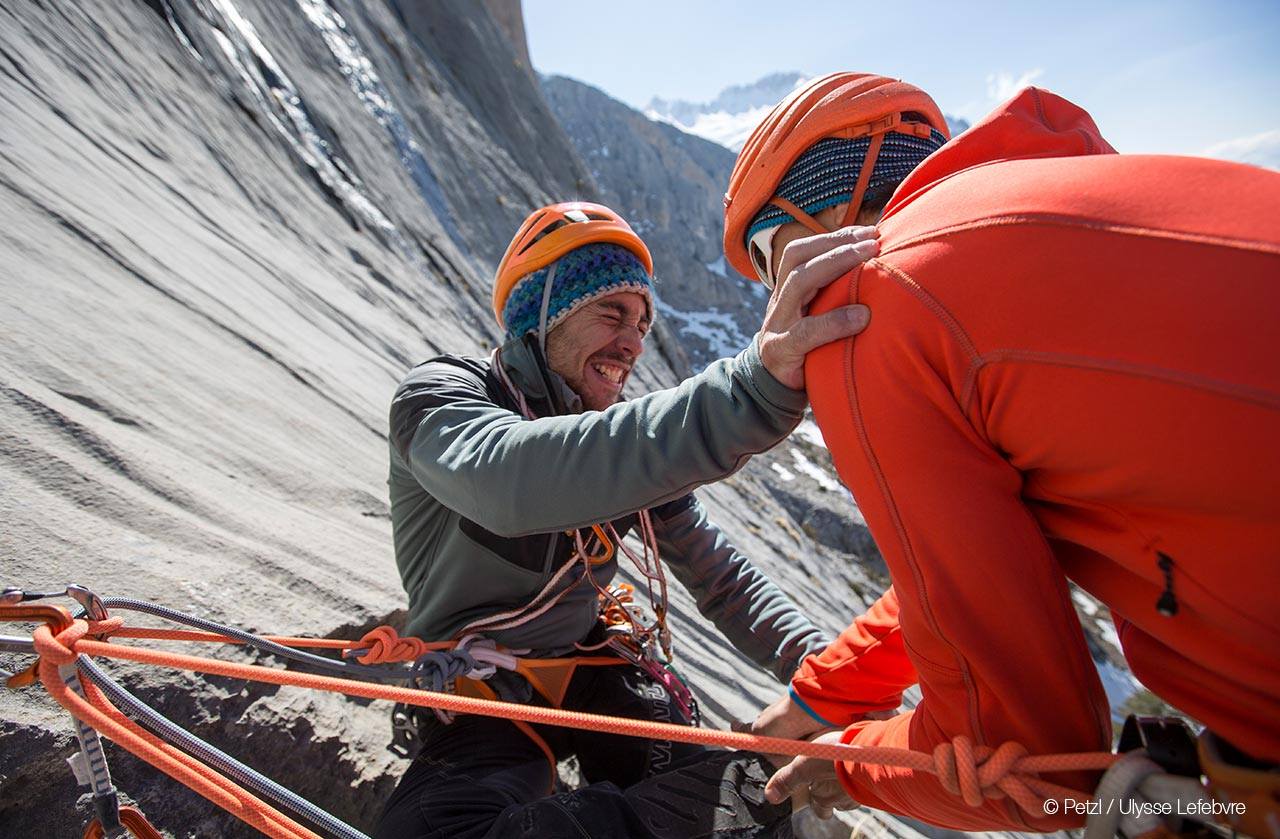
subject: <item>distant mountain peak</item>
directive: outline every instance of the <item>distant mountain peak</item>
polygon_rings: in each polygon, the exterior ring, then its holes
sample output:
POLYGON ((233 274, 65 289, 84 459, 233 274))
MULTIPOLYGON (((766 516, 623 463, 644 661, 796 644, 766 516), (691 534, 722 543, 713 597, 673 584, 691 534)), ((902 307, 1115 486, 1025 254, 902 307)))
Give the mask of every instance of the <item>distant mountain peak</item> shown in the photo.
POLYGON ((752 83, 731 86, 723 90, 712 101, 700 103, 683 100, 670 100, 654 97, 644 109, 646 116, 657 121, 667 122, 685 131, 705 138, 735 151, 740 149, 753 129, 774 105, 798 87, 808 81, 810 77, 795 71, 771 73, 752 83))
MULTIPOLYGON (((739 151, 753 130, 775 105, 795 90, 814 78, 796 71, 771 73, 753 82, 724 88, 711 102, 692 102, 685 100, 669 100, 654 96, 645 107, 644 114, 652 120, 668 123, 682 130, 719 144, 735 152, 739 151)), ((945 114, 953 136, 969 127, 969 121, 945 114)))
POLYGON ((711 102, 699 103, 682 100, 666 100, 656 96, 646 105, 645 110, 683 121, 688 117, 698 114, 709 114, 723 112, 731 115, 762 107, 771 107, 809 78, 798 72, 779 72, 767 75, 752 83, 731 86, 722 90, 711 102))

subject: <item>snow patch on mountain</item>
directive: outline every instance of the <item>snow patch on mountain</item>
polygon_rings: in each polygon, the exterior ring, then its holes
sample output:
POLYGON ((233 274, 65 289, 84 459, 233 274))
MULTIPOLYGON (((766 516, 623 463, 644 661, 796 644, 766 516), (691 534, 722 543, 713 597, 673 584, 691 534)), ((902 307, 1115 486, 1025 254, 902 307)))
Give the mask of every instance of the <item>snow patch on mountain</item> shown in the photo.
MULTIPOLYGON (((768 75, 751 84, 732 86, 724 90, 711 102, 699 103, 655 97, 645 106, 644 114, 652 120, 669 124, 683 131, 714 142, 736 152, 741 149, 752 132, 778 102, 815 78, 796 71, 768 75)), ((944 114, 952 136, 966 130, 971 120, 944 114)), ((992 78, 988 80, 988 87, 1011 84, 1010 80, 992 78)))
POLYGON ((662 316, 673 320, 678 324, 677 330, 682 336, 689 337, 705 342, 713 358, 722 358, 736 355, 751 342, 751 337, 743 332, 732 314, 713 309, 697 311, 681 311, 659 300, 657 307, 662 316))
POLYGON ((697 114, 690 123, 684 123, 673 117, 650 108, 646 109, 645 114, 656 121, 668 123, 681 130, 714 142, 736 152, 740 150, 754 129, 772 109, 771 105, 753 108, 745 112, 733 113, 722 111, 697 114))
POLYGON ((799 472, 813 479, 822 491, 837 492, 841 490, 841 484, 830 475, 828 471, 821 468, 797 449, 793 447, 792 452, 794 462, 793 467, 799 472))
POLYGON ((819 428, 812 418, 806 417, 793 432, 793 435, 808 442, 812 445, 826 449, 825 441, 819 428))
POLYGON ((797 72, 773 73, 751 84, 734 86, 724 89, 712 102, 698 103, 681 100, 667 100, 656 97, 649 102, 644 111, 650 119, 668 123, 686 132, 708 139, 736 152, 743 146, 750 134, 775 104, 812 78, 797 72))

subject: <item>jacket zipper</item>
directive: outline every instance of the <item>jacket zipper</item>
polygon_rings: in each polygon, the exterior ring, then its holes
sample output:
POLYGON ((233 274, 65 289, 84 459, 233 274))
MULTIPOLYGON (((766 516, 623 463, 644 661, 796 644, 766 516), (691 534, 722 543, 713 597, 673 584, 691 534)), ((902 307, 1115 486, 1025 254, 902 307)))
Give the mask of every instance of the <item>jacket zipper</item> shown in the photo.
POLYGON ((1164 577, 1165 586, 1163 591, 1156 603, 1156 609, 1158 613, 1166 617, 1174 617, 1178 611, 1179 605, 1174 592, 1173 579, 1174 561, 1166 554, 1157 550, 1157 564, 1164 577))

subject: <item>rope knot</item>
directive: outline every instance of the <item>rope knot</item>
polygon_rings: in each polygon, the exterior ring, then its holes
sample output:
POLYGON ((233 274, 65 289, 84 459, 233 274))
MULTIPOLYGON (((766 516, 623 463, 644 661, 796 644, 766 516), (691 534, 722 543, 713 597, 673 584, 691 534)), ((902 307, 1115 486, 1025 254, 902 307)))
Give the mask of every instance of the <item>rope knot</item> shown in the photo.
POLYGON ((458 678, 466 676, 478 666, 476 660, 465 650, 456 649, 451 651, 443 650, 426 652, 415 661, 411 672, 414 683, 420 689, 436 692, 441 692, 449 688, 458 678))
POLYGON ((367 665, 410 661, 414 661, 428 651, 427 644, 419 639, 412 637, 401 637, 395 629, 384 624, 368 632, 361 638, 360 646, 368 649, 355 660, 367 665))
MULTIPOLYGON (((411 670, 411 680, 413 685, 419 689, 435 692, 452 692, 457 679, 464 677, 476 670, 478 665, 475 659, 465 648, 458 647, 453 650, 427 651, 415 660, 411 670)), ((450 725, 455 717, 452 712, 439 708, 432 708, 433 712, 442 723, 450 725)), ((493 668, 489 668, 492 676, 493 668)))
POLYGON ((40 657, 58 666, 69 664, 75 661, 77 654, 75 648, 78 643, 88 632, 88 624, 82 620, 74 620, 72 624, 56 634, 46 625, 36 627, 32 634, 35 650, 40 657))
POLYGON ((959 735, 952 742, 939 744, 933 751, 934 768, 941 784, 948 792, 960 796, 970 807, 980 807, 985 799, 999 799, 1010 796, 1027 810, 1026 801, 1039 801, 1014 770, 1019 760, 1027 754, 1025 747, 1015 742, 1006 742, 996 749, 986 746, 974 746, 967 736, 959 735))

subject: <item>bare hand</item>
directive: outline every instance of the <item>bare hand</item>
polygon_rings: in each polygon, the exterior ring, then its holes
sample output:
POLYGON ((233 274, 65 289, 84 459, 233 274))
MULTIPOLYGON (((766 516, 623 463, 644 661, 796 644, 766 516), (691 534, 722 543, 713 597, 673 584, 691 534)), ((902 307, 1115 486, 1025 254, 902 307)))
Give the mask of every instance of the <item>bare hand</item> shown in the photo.
POLYGON ((818 316, 806 316, 807 306, 822 289, 879 252, 878 231, 873 227, 848 227, 829 233, 796 239, 785 246, 777 275, 782 278, 772 294, 759 336, 761 360, 768 371, 783 384, 793 389, 804 388, 804 359, 808 352, 828 343, 855 335, 866 328, 871 312, 863 305, 843 306, 818 316))
MULTIPOLYGON (((835 810, 853 809, 859 806, 847 793, 838 781, 835 766, 832 761, 808 757, 797 757, 777 771, 766 784, 765 797, 771 803, 778 804, 790 796, 798 804, 806 799, 816 815, 823 819, 831 818, 835 810)), ((841 742, 842 733, 835 730, 814 738, 814 742, 837 744, 841 742)))
MULTIPOLYGON (((825 726, 803 710, 793 701, 788 693, 763 710, 752 724, 734 728, 757 735, 797 740, 809 738, 817 734, 838 729, 825 726)), ((774 765, 780 767, 792 758, 786 755, 767 755, 774 765)))

